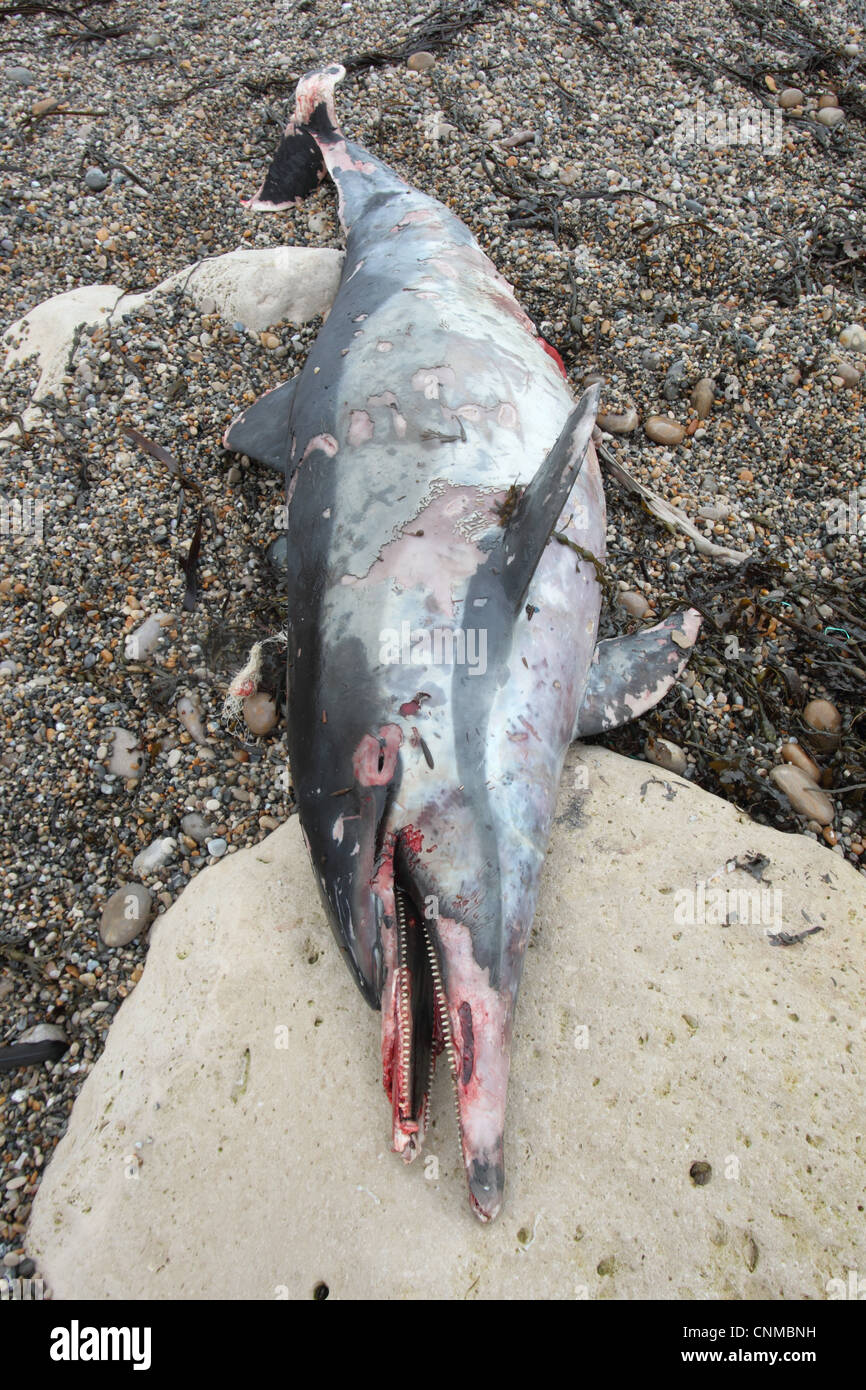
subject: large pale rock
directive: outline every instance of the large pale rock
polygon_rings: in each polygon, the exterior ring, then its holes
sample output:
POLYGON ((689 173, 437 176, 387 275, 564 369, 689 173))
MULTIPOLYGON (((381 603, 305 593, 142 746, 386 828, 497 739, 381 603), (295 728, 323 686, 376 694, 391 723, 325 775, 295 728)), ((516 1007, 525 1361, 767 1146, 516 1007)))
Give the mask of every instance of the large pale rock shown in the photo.
POLYGON ((321 1280, 335 1297, 822 1299, 828 1282, 862 1266, 864 974, 866 895, 862 876, 813 841, 757 826, 733 807, 650 765, 584 746, 570 755, 519 1003, 506 1149, 508 1179, 504 1211, 489 1228, 470 1215, 445 1076, 440 1078, 426 1155, 408 1169, 388 1150, 389 1114, 378 1067, 378 1022, 350 981, 318 906, 297 820, 198 877, 155 927, 144 977, 120 1012, 36 1198, 28 1243, 56 1297, 88 1298, 310 1297, 321 1280), (725 862, 760 854, 772 904, 764 921, 714 924, 698 905, 715 887, 760 890, 747 871, 724 872, 725 862), (769 933, 798 934, 812 924, 823 930, 789 946, 773 945, 769 933), (226 1269, 245 1271, 227 1286, 226 1269))
MULTIPOLYGON (((35 356, 40 374, 33 396, 34 404, 59 389, 76 331, 81 325, 93 327, 124 314, 132 313, 155 296, 180 287, 204 313, 219 313, 226 321, 243 323, 246 329, 256 332, 284 320, 300 325, 328 311, 335 296, 342 269, 343 253, 335 249, 282 246, 272 248, 240 249, 187 266, 144 294, 125 294, 115 285, 98 285, 81 287, 46 300, 10 326, 3 337, 5 369, 35 356)), ((39 420, 32 406, 24 422, 28 427, 39 420)), ((3 431, 8 437, 17 426, 3 431)))

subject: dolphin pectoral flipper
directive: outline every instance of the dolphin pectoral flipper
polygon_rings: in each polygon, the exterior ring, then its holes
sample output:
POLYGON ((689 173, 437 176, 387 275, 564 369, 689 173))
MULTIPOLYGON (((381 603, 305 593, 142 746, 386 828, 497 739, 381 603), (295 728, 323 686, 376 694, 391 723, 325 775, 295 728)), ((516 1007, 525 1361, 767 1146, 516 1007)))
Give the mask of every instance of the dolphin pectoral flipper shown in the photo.
POLYGON ((247 455, 281 472, 286 472, 289 443, 289 419, 298 378, 294 377, 260 396, 251 407, 236 418, 226 431, 223 440, 224 447, 234 452, 247 455))
POLYGON ((578 714, 573 737, 578 738, 597 734, 629 722, 655 706, 670 689, 686 664, 689 652, 696 639, 701 619, 697 610, 689 609, 682 613, 672 615, 654 627, 629 635, 599 642, 593 655, 584 699, 578 714))

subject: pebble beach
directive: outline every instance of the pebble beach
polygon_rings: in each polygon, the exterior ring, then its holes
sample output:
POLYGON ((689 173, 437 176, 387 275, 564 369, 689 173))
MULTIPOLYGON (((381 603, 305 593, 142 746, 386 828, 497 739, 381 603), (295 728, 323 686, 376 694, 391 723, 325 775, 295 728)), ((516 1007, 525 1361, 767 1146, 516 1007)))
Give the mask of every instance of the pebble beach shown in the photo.
MULTIPOLYGON (((73 3, 61 14, 0 2, 0 331, 45 299, 89 283, 141 292, 196 261, 246 247, 343 245, 330 185, 279 217, 244 211, 276 148, 301 73, 335 60, 349 69, 336 101, 345 130, 464 219, 564 364, 574 391, 600 379, 603 452, 690 521, 698 537, 657 519, 610 475, 603 636, 632 631, 690 603, 705 617, 695 654, 677 689, 649 715, 600 741, 688 777, 775 828, 807 834, 866 874, 866 485, 863 468, 866 361, 866 42, 863 5, 695 0, 528 4, 461 0, 430 8, 298 0, 262 7, 234 3, 73 3)), ((0 1073, 0 1255, 8 1272, 32 1273, 21 1243, 40 1176, 117 1010, 141 977, 149 927, 198 872, 272 832, 293 810, 283 719, 284 604, 278 546, 282 479, 221 445, 226 425, 261 393, 298 372, 321 321, 255 329, 200 310, 179 288, 76 338, 61 385, 34 428, 24 424, 39 373, 28 360, 6 368, 0 388, 3 531, 0 549, 0 817, 0 1045, 52 1038, 66 1047, 56 1061, 0 1073), (235 719, 222 716, 227 690, 257 640, 265 643, 256 699, 235 719)))

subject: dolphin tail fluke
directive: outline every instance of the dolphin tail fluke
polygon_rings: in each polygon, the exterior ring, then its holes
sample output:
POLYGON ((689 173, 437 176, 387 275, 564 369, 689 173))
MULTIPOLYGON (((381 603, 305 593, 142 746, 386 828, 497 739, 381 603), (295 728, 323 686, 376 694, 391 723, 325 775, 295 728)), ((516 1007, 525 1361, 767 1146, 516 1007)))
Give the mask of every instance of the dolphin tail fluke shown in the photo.
POLYGON ((223 440, 224 447, 232 451, 255 459, 283 473, 287 471, 288 453, 290 438, 290 414, 298 378, 293 378, 259 397, 250 408, 237 417, 226 431, 223 440))
POLYGON ((577 717, 573 738, 595 735, 629 722, 655 706, 671 688, 687 663, 689 653, 696 640, 701 618, 696 610, 691 609, 672 615, 653 627, 634 634, 599 642, 594 653, 584 700, 577 717))
POLYGON ((503 587, 516 612, 521 605, 535 570, 578 477, 589 447, 598 407, 600 386, 594 383, 583 393, 555 444, 521 497, 507 526, 503 542, 504 566, 501 572, 503 587))
POLYGON ((250 199, 242 200, 242 205, 253 211, 280 211, 299 203, 313 191, 327 175, 321 149, 313 135, 336 135, 337 127, 334 103, 334 88, 346 73, 341 65, 333 64, 324 69, 305 75, 299 82, 296 94, 295 110, 262 185, 250 199))

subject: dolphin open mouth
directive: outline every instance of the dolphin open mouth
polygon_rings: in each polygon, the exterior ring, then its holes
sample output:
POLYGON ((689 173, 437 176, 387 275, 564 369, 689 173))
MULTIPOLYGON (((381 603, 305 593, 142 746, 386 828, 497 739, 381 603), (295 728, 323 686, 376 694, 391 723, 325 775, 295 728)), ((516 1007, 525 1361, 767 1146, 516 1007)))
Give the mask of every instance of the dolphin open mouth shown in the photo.
POLYGON ((459 1140, 469 1186, 470 1200, 475 1214, 486 1223, 498 1211, 498 1195, 494 1206, 477 1182, 477 1156, 470 1151, 461 1113, 460 1068, 466 1069, 466 1038, 464 1034, 461 1053, 455 1042, 446 983, 430 918, 401 862, 399 836, 394 861, 394 945, 388 956, 383 1003, 383 1081, 393 1109, 393 1149, 409 1163, 420 1153, 429 1120, 431 1090, 438 1058, 445 1053, 452 1083, 459 1140))

